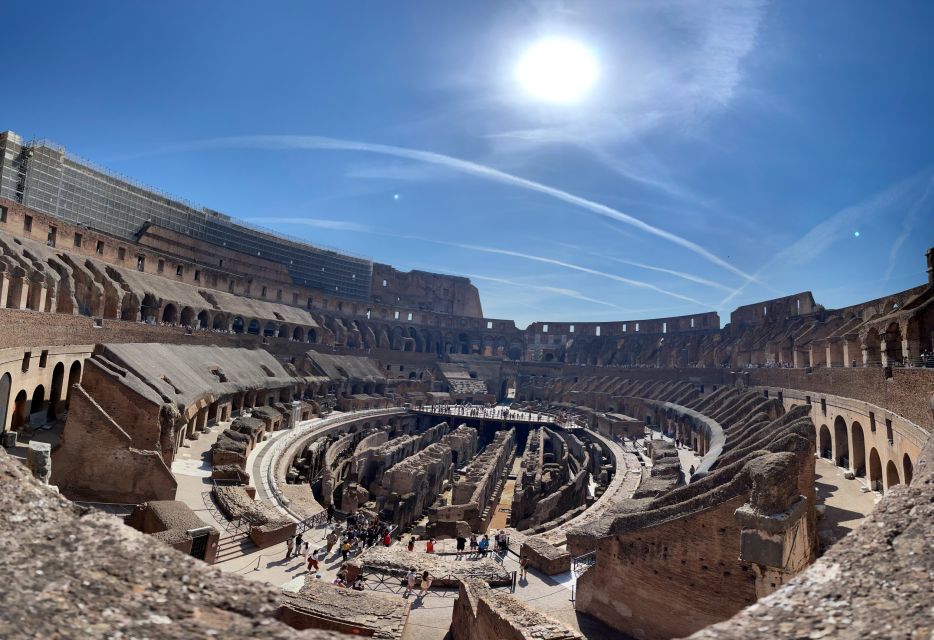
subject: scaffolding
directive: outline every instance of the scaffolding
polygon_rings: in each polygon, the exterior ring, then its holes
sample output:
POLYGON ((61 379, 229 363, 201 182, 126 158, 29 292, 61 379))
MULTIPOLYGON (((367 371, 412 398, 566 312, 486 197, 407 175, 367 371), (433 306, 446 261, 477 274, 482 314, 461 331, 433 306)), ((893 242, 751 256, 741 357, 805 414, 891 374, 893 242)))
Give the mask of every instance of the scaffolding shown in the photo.
POLYGON ((369 259, 318 246, 250 224, 172 196, 95 166, 91 163, 67 152, 60 146, 45 140, 34 140, 24 144, 15 133, 0 134, 0 195, 67 222, 102 231, 133 242, 148 222, 195 239, 285 265, 294 283, 351 298, 369 299, 373 266, 369 259))

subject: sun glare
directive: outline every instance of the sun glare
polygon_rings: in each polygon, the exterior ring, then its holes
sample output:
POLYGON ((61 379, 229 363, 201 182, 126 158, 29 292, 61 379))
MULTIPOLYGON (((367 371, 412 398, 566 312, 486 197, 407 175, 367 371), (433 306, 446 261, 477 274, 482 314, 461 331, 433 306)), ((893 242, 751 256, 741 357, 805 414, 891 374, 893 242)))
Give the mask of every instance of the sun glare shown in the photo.
POLYGON ((598 66, 596 58, 588 48, 579 42, 564 38, 552 37, 538 41, 525 51, 516 67, 516 77, 526 92, 533 97, 549 102, 564 103, 577 101, 585 95, 596 81, 598 74, 598 66))

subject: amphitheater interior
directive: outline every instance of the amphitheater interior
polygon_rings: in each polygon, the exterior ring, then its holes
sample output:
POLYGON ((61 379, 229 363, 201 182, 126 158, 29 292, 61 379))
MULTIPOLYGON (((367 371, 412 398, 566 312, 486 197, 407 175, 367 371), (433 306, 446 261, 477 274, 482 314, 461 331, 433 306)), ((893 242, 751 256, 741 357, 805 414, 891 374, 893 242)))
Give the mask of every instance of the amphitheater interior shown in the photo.
POLYGON ((286 261, 149 221, 126 236, 89 221, 79 222, 8 195, 0 199, 0 395, 4 603, 0 635, 69 637, 392 638, 714 638, 931 637, 934 632, 934 468, 934 356, 934 249, 926 253, 928 282, 838 310, 823 308, 808 291, 737 308, 723 326, 717 313, 596 323, 536 322, 522 330, 509 320, 484 317, 478 292, 466 278, 396 269, 266 235, 264 241, 352 270, 357 289, 307 284, 286 261), (406 575, 414 569, 433 578, 424 596, 408 590, 406 575))

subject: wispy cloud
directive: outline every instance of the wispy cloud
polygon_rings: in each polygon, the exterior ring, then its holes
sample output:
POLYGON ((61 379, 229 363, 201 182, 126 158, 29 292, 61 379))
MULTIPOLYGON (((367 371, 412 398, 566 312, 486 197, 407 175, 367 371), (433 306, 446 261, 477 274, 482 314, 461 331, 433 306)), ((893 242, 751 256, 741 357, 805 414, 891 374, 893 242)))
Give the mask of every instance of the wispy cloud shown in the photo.
POLYGON ((692 282, 706 286, 726 291, 732 291, 732 288, 712 280, 691 274, 671 269, 646 264, 634 261, 617 258, 603 255, 602 257, 612 261, 644 269, 667 274, 692 282))
MULTIPOLYGON (((891 219, 907 208, 908 212, 903 221, 917 214, 930 194, 934 177, 934 171, 927 169, 899 182, 863 203, 844 208, 820 222, 787 247, 776 254, 754 274, 757 279, 772 271, 778 265, 802 266, 829 252, 832 246, 846 238, 852 238, 853 233, 868 223, 882 219, 891 219)), ((748 285, 749 280, 735 289, 719 303, 718 308, 722 309, 745 291, 748 285)), ((896 252, 908 236, 903 227, 902 234, 897 238, 892 250, 896 252)))
POLYGON ((403 158, 444 167, 461 173, 542 194, 634 228, 680 246, 714 264, 748 280, 753 277, 696 243, 676 234, 656 227, 640 219, 603 204, 570 193, 566 191, 504 172, 488 166, 434 152, 387 145, 314 136, 288 135, 258 135, 219 138, 193 143, 183 148, 245 148, 338 150, 371 153, 403 158))
POLYGON ((918 215, 931 194, 932 188, 934 185, 934 175, 928 177, 927 185, 923 193, 916 203, 910 207, 907 214, 903 220, 901 233, 895 240, 890 249, 889 262, 885 275, 885 280, 888 281, 891 277, 896 265, 898 254, 910 234, 918 219, 918 215))

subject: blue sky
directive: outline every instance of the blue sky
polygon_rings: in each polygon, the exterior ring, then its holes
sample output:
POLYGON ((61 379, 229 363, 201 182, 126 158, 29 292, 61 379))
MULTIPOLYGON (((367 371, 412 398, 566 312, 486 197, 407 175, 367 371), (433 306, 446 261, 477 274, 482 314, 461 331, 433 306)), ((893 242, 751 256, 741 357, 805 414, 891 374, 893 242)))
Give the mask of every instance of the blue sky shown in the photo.
POLYGON ((30 137, 46 137, 107 168, 241 219, 397 266, 468 275, 479 286, 486 316, 518 320, 589 321, 644 318, 718 310, 724 323, 735 306, 805 290, 828 307, 845 306, 925 282, 924 249, 934 244, 934 38, 934 4, 922 2, 723 3, 679 2, 203 2, 116 3, 87 1, 81 3, 19 2, 4 7, 9 63, 0 126, 30 137), (600 71, 593 89, 572 104, 549 104, 529 95, 515 79, 516 63, 532 43, 551 36, 574 39, 592 51, 600 71))

